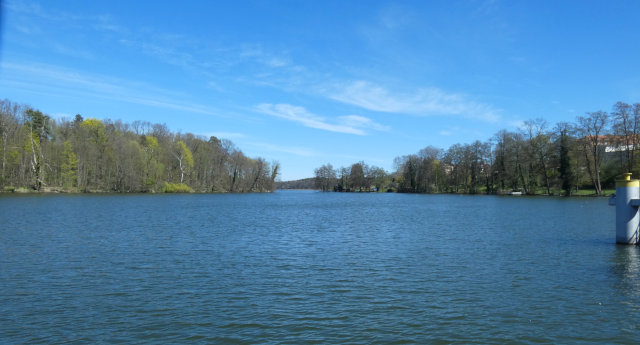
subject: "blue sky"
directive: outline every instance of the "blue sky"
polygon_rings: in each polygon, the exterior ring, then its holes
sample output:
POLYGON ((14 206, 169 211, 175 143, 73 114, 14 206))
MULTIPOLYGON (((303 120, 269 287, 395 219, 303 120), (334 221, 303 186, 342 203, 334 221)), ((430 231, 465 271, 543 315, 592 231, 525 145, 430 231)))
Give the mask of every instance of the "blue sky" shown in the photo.
POLYGON ((313 176, 313 169, 330 161, 336 168, 361 161, 392 171, 394 157, 415 153, 428 144, 445 149, 454 144, 488 139, 501 129, 517 130, 523 121, 542 117, 552 125, 597 110, 610 111, 615 101, 640 102, 640 1, 183 1, 51 1, 5 0, 2 4, 3 18, 0 69, 0 97, 31 105, 55 117, 72 117, 78 113, 87 117, 166 123, 171 130, 230 139, 247 155, 281 162, 283 180, 313 176))

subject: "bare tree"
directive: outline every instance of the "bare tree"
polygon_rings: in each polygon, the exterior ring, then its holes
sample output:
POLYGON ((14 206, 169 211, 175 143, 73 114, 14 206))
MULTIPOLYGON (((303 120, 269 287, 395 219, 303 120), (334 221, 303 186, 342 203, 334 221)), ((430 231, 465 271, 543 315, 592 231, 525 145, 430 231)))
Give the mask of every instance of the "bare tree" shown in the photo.
POLYGON ((624 167, 627 172, 632 172, 635 166, 634 152, 638 149, 640 125, 640 104, 636 104, 636 108, 624 102, 618 102, 614 105, 612 131, 616 134, 616 140, 613 140, 612 144, 615 144, 617 150, 619 150, 624 156, 624 167))
POLYGON ((608 130, 609 116, 605 111, 589 112, 584 116, 578 117, 576 131, 580 136, 579 140, 581 149, 585 159, 586 167, 594 187, 597 195, 601 195, 602 191, 601 183, 600 170, 605 152, 605 146, 608 142, 606 135, 608 130))
POLYGON ((549 164, 551 152, 551 142, 549 133, 547 131, 547 123, 544 119, 538 118, 533 120, 525 121, 525 131, 528 140, 531 157, 531 164, 535 163, 536 167, 531 169, 532 174, 536 169, 544 180, 544 184, 548 195, 551 194, 550 188, 549 164))
POLYGON ((18 129, 19 121, 18 113, 20 112, 20 106, 6 99, 1 101, 0 102, 0 135, 2 150, 2 157, 1 168, 2 170, 0 178, 0 185, 4 184, 6 180, 7 160, 7 150, 10 144, 10 139, 18 129))
POLYGON ((315 170, 315 176, 314 183, 316 187, 324 192, 329 191, 333 189, 336 183, 336 172, 330 163, 325 164, 315 170))

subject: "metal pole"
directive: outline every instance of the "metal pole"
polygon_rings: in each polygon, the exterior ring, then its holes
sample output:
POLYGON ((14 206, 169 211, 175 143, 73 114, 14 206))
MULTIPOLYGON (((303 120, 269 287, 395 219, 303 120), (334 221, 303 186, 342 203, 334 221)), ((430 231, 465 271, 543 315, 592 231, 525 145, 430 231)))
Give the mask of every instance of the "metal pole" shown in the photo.
POLYGON ((640 180, 635 179, 631 179, 631 173, 624 173, 624 180, 616 180, 616 187, 616 242, 619 244, 638 244, 638 232, 640 225, 640 215, 638 211, 638 206, 640 203, 640 180))

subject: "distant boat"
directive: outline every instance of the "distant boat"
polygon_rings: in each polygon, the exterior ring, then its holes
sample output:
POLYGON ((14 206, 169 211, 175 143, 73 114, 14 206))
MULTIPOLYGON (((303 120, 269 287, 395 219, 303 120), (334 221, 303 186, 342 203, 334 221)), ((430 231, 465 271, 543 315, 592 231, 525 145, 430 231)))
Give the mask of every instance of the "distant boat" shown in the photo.
POLYGON ((522 195, 522 192, 516 191, 511 191, 513 192, 509 192, 508 195, 522 195))

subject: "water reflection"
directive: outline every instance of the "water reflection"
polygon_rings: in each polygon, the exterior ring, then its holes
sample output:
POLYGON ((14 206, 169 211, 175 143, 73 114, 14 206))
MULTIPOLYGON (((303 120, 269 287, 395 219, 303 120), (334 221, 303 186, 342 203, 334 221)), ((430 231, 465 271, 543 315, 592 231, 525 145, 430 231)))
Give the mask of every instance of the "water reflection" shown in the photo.
POLYGON ((640 247, 633 245, 618 245, 616 246, 611 269, 616 279, 615 286, 618 291, 624 295, 622 296, 629 298, 631 297, 635 299, 640 297, 640 247))

